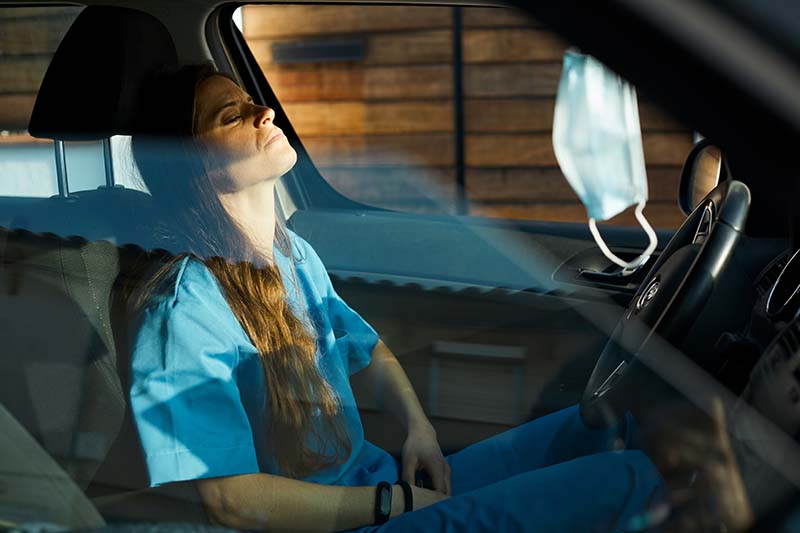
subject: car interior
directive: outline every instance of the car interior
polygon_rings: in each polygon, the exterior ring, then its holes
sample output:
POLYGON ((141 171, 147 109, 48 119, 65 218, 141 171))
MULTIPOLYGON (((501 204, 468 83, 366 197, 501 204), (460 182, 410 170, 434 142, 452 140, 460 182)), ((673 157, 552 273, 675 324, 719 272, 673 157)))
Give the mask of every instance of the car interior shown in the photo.
MULTIPOLYGON (((152 237, 160 216, 147 191, 121 184, 112 157, 114 137, 137 134, 136 103, 147 75, 153 70, 204 58, 238 79, 256 101, 272 106, 300 158, 277 192, 285 225, 308 241, 323 260, 339 294, 371 323, 397 354, 436 427, 446 454, 514 425, 578 402, 586 422, 601 427, 628 409, 645 418, 670 399, 680 397, 701 406, 711 394, 724 399, 732 442, 759 528, 769 530, 787 522, 798 502, 800 403, 800 271, 793 209, 773 199, 777 196, 723 140, 711 137, 696 142, 686 155, 677 196, 686 218, 677 229, 658 229, 658 247, 643 268, 626 273, 608 261, 595 244, 586 224, 396 212, 367 205, 343 196, 322 177, 232 17, 237 6, 205 1, 170 7, 134 1, 83 6, 58 45, 39 88, 27 129, 32 137, 53 143, 58 192, 48 197, 0 196, 0 335, 4 340, 0 371, 0 526, 44 522, 79 530, 126 522, 209 523, 191 483, 150 489, 128 404, 128 295, 173 253, 152 237), (67 163, 68 148, 97 142, 104 183, 90 190, 70 190, 79 179, 67 163), (470 422, 457 416, 459 397, 452 383, 482 383, 466 408, 476 415, 470 422)), ((366 397, 367 384, 354 379, 367 438, 397 455, 398 431, 366 397)), ((631 259, 647 246, 647 238, 637 228, 604 226, 603 237, 616 254, 631 259)), ((550 7, 534 13, 572 39, 581 26, 562 31, 550 7)))

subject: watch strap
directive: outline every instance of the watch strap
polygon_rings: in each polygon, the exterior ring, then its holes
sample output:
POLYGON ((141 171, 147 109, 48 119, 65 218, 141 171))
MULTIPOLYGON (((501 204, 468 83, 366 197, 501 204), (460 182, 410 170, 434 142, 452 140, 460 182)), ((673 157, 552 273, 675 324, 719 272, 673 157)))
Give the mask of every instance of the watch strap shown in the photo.
POLYGON ((397 483, 402 489, 404 496, 404 512, 413 512, 413 493, 411 487, 409 483, 403 480, 398 480, 397 483))

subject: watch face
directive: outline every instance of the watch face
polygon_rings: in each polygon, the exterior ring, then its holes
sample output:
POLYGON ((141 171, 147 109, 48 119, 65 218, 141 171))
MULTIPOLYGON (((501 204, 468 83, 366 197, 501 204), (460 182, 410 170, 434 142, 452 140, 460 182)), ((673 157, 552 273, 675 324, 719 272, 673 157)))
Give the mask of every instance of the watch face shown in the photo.
POLYGON ((375 507, 375 523, 379 525, 384 523, 388 520, 391 513, 391 496, 392 486, 387 482, 381 482, 377 485, 375 507))
POLYGON ((391 511, 391 489, 389 485, 381 486, 380 495, 379 493, 380 502, 379 507, 381 515, 388 517, 391 511))

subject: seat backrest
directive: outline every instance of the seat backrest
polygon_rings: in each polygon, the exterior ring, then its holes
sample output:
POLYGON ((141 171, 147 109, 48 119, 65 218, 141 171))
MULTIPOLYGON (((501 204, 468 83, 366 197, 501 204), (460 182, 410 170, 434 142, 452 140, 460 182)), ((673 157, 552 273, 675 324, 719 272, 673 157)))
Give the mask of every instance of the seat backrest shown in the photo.
POLYGON ((148 484, 141 449, 127 404, 128 376, 128 295, 169 256, 163 249, 146 252, 136 245, 117 247, 106 241, 91 242, 78 238, 64 239, 52 234, 38 234, 22 230, 9 231, 0 228, 0 336, 5 342, 0 357, 0 403, 81 488, 87 491, 103 513, 121 520, 173 520, 203 522, 208 521, 193 485, 144 491, 148 484))
POLYGON ((54 235, 2 230, 0 273, 0 335, 4 343, 0 366, 0 401, 82 487, 87 485, 118 433, 126 403, 116 364, 116 346, 110 318, 111 290, 119 271, 119 256, 116 247, 107 242, 88 242, 80 238, 63 239, 54 235))
POLYGON ((95 190, 90 190, 73 193, 66 197, 55 197, 43 199, 24 210, 20 210, 9 224, 9 229, 16 230, 20 229, 38 233, 53 233, 64 237, 78 236, 89 241, 105 240, 117 245, 134 244, 145 249, 153 248, 153 228, 157 218, 151 195, 143 192, 122 187, 101 187, 95 190))

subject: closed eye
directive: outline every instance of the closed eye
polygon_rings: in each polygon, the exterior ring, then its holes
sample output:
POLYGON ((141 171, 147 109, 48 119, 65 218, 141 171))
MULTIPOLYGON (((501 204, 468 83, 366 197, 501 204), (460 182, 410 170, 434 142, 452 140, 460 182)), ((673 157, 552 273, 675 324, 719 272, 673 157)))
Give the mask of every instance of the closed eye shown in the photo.
POLYGON ((241 115, 235 115, 224 120, 223 124, 226 125, 232 124, 237 122, 241 119, 241 115))

